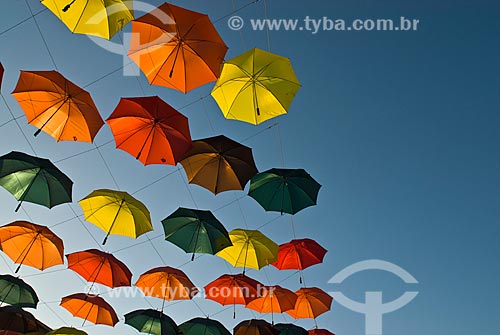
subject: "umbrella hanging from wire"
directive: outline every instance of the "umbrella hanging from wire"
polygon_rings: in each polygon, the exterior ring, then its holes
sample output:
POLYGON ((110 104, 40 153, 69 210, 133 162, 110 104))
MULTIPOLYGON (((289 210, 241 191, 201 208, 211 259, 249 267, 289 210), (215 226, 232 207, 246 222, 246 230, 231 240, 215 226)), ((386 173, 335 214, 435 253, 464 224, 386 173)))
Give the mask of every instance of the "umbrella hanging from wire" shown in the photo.
POLYGON ((314 287, 310 288, 302 288, 295 292, 298 297, 294 309, 285 312, 296 319, 310 318, 314 319, 320 315, 329 311, 330 310, 333 299, 329 294, 318 288, 314 287))
POLYGON ((36 293, 33 288, 21 279, 14 277, 10 275, 0 275, 0 305, 5 303, 15 307, 24 308, 36 308, 39 301, 39 299, 36 293))
POLYGON ((280 335, 308 335, 308 331, 305 329, 299 326, 293 324, 287 323, 279 323, 274 325, 274 327, 280 331, 280 335))
POLYGON ((245 320, 236 325, 233 331, 233 335, 279 335, 280 331, 266 321, 257 319, 253 319, 251 320, 245 320))
POLYGON ((86 332, 79 330, 75 328, 69 327, 62 327, 57 329, 56 329, 45 334, 46 335, 88 335, 86 332))
POLYGON ((38 333, 44 334, 52 329, 38 320, 31 314, 17 307, 11 306, 0 307, 0 334, 4 332, 7 333, 11 332, 19 334, 38 333))
POLYGON ((143 309, 130 312, 125 315, 125 324, 132 326, 140 332, 149 334, 160 335, 171 335, 182 334, 176 323, 170 317, 166 315, 161 311, 154 310, 150 309, 143 309))
POLYGON ((274 313, 283 313, 294 308, 298 297, 295 293, 287 289, 277 285, 275 286, 265 286, 261 291, 260 297, 248 303, 245 307, 256 311, 262 314, 271 313, 272 320, 272 324, 274 324, 274 313))
POLYGON ((84 320, 82 326, 88 321, 92 323, 106 325, 114 327, 119 320, 113 308, 102 298, 98 296, 92 296, 82 293, 70 295, 62 298, 60 306, 64 308, 75 317, 81 318, 84 320))
POLYGON ((223 324, 216 320, 208 318, 201 318, 197 317, 187 321, 179 325, 179 328, 183 335, 201 335, 199 334, 208 335, 231 335, 231 333, 225 328, 223 324))

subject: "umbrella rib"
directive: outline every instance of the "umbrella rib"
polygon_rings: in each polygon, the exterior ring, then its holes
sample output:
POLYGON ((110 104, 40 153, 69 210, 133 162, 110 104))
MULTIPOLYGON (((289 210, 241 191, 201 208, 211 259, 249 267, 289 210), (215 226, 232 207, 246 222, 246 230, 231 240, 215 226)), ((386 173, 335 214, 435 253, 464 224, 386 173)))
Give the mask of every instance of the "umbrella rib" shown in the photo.
MULTIPOLYGON (((21 206, 21 205, 27 196, 37 177, 38 177, 42 170, 41 167, 40 169, 39 167, 37 172, 31 181, 26 190, 22 195, 20 199, 19 198, 19 203, 16 209, 15 208, 15 212, 17 212, 21 206)), ((19 179, 18 181, 20 182, 19 179)), ((16 177, 17 179, 17 176, 16 177)))
POLYGON ((119 214, 122 207, 125 201, 126 200, 122 199, 120 205, 112 222, 105 238, 103 242, 103 245, 105 245, 113 227, 119 214))

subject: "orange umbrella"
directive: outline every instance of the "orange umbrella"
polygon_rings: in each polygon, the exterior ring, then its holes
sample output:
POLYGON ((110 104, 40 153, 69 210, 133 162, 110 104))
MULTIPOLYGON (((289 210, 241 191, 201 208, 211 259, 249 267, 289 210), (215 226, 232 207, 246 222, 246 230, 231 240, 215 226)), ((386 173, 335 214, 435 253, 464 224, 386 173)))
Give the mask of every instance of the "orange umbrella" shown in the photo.
POLYGON ((311 335, 335 335, 335 334, 325 329, 320 329, 316 328, 308 331, 308 334, 311 335))
POLYGON ((0 249, 10 257, 14 263, 19 264, 15 272, 17 273, 23 264, 42 270, 60 264, 64 263, 63 255, 64 251, 63 241, 50 230, 47 227, 24 221, 17 221, 0 227, 0 249))
POLYGON ((141 275, 135 284, 145 295, 163 299, 163 304, 167 300, 188 300, 198 293, 198 289, 196 287, 190 280, 185 273, 180 270, 168 266, 164 267, 160 267, 152 269, 141 275))
POLYGON ((254 310, 260 313, 282 313, 286 311, 294 309, 298 296, 293 292, 287 289, 280 286, 263 286, 263 292, 260 297, 252 301, 245 306, 248 308, 254 310))
POLYGON ((197 87, 216 80, 220 74, 221 64, 228 49, 207 15, 165 3, 156 9, 132 22, 132 36, 139 36, 130 42, 129 56, 142 70, 151 84, 163 86, 175 89, 185 93, 197 87))
POLYGON ((95 136, 104 123, 89 93, 68 80, 56 71, 21 71, 17 85, 12 94, 18 102, 26 115, 29 124, 39 128, 35 133, 36 137, 42 130, 58 141, 71 141, 92 142, 95 136))
POLYGON ((315 318, 320 315, 330 310, 333 299, 331 296, 319 288, 314 287, 312 288, 302 288, 295 292, 298 297, 295 306, 293 310, 286 311, 286 313, 296 319, 307 318, 315 318))
POLYGON ((175 165, 192 146, 192 142, 189 128, 188 119, 157 96, 152 97, 122 98, 113 112, 106 121, 112 130, 116 143, 116 147, 129 153, 145 165, 152 164, 164 164, 175 165))
POLYGON ((119 321, 116 313, 112 307, 103 299, 97 296, 92 296, 82 293, 78 293, 62 298, 60 305, 67 310, 74 316, 84 319, 83 325, 87 321, 98 324, 113 326, 119 321))
POLYGON ((68 262, 68 268, 76 272, 89 282, 102 284, 112 288, 124 286, 131 286, 131 282, 132 274, 125 264, 120 261, 110 254, 94 249, 78 252, 77 252, 66 255, 68 262))
POLYGON ((242 274, 232 275, 225 274, 205 286, 205 292, 206 298, 217 302, 224 306, 226 305, 233 304, 234 315, 233 316, 235 319, 235 305, 238 304, 247 305, 252 301, 260 297, 261 294, 260 289, 264 287, 261 283, 253 279, 242 274))

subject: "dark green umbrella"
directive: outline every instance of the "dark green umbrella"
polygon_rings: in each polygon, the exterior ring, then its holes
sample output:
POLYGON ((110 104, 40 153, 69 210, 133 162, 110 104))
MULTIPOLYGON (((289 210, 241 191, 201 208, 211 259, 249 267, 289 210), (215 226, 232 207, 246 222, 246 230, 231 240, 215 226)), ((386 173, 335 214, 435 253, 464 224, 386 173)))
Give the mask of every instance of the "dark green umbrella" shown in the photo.
POLYGON ((39 300, 33 288, 27 284, 23 280, 14 277, 10 275, 0 275, 0 303, 6 303, 13 306, 23 308, 23 307, 30 308, 36 308, 39 300))
POLYGON ((272 211, 285 212, 290 214, 294 214, 305 208, 316 204, 318 193, 321 185, 317 182, 303 169, 279 169, 275 168, 255 175, 251 180, 250 188, 248 194, 253 198, 267 211, 272 211))
POLYGON ((187 321, 180 325, 179 324, 179 329, 182 331, 183 335, 232 335, 219 321, 207 318, 194 318, 188 321, 187 321))
POLYGON ((279 323, 274 325, 274 327, 280 331, 280 335, 308 335, 308 331, 305 329, 296 325, 287 323, 279 323))
POLYGON ((190 209, 181 207, 162 221, 165 234, 165 239, 176 245, 182 249, 187 253, 193 253, 192 261, 194 259, 194 254, 197 253, 215 254, 227 247, 233 245, 225 228, 210 211, 190 209))
POLYGON ((140 332, 157 335, 176 335, 181 333, 178 327, 174 321, 169 317, 158 310, 146 309, 144 310, 137 310, 129 313, 125 315, 125 323, 135 328, 140 332))
POLYGON ((12 332, 24 334, 29 333, 44 333, 48 332, 52 330, 47 326, 39 321, 31 314, 19 308, 11 306, 6 306, 4 307, 0 307, 0 330, 10 331, 12 332))
POLYGON ((0 157, 0 185, 12 194, 19 202, 16 211, 18 211, 23 201, 39 204, 51 208, 56 205, 72 201, 72 188, 73 182, 48 160, 13 151, 10 153, 0 157))

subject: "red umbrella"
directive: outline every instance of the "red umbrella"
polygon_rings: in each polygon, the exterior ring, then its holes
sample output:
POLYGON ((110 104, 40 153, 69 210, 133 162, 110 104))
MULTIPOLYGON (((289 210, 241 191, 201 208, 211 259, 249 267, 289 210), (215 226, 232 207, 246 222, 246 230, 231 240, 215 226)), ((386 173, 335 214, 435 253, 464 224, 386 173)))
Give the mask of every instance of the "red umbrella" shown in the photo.
POLYGON ((122 98, 113 112, 106 121, 112 130, 116 143, 116 147, 129 153, 145 165, 154 164, 162 164, 175 165, 182 159, 184 155, 192 146, 192 142, 189 128, 188 119, 157 96, 150 97, 122 98))
POLYGON ((308 334, 311 335, 335 335, 335 334, 325 329, 320 329, 316 328, 308 331, 308 334))

